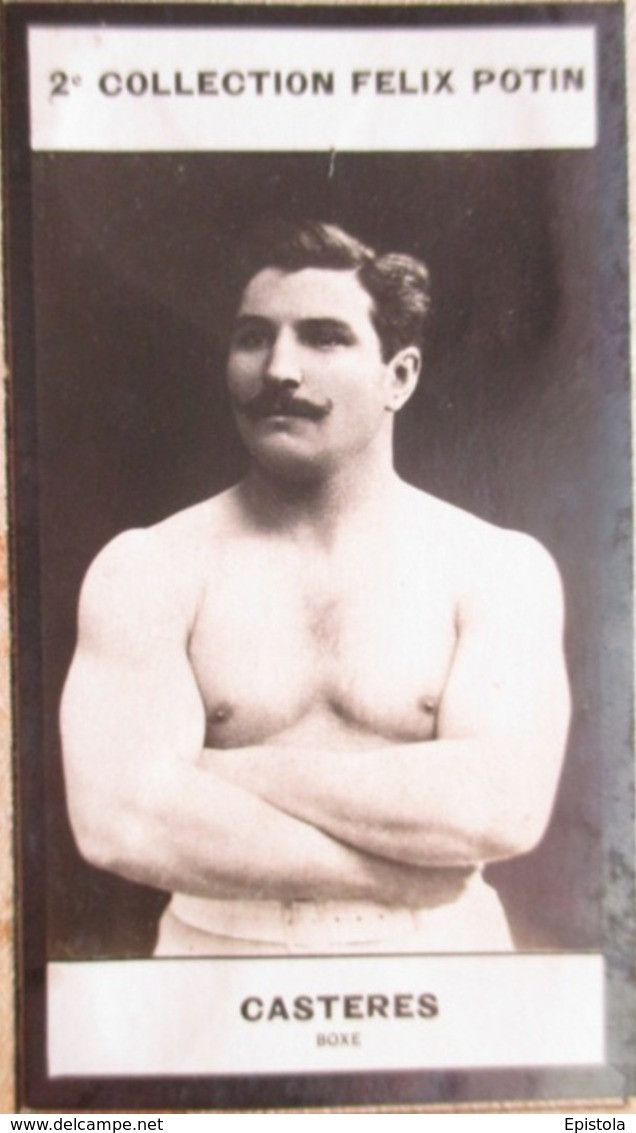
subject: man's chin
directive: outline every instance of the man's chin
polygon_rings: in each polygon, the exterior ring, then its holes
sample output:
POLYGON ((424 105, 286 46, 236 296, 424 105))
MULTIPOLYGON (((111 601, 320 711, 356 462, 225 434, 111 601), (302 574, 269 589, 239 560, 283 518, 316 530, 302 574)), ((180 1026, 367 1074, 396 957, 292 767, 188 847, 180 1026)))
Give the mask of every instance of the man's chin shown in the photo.
POLYGON ((267 437, 261 437, 255 442, 253 437, 248 447, 253 462, 265 471, 278 479, 288 480, 295 483, 311 483, 322 479, 328 472, 328 462, 316 452, 313 447, 302 443, 302 439, 294 437, 292 430, 287 430, 282 427, 271 432, 267 437))

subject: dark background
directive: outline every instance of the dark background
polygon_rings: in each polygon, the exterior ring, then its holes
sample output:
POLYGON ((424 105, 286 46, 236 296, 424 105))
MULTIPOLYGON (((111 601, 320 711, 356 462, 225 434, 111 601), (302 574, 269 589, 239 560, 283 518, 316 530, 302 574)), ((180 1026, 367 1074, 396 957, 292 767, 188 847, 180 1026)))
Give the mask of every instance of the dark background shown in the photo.
POLYGON ((616 378, 599 364, 603 216, 597 151, 460 155, 339 155, 331 172, 327 155, 35 155, 33 160, 39 499, 47 825, 46 863, 49 954, 52 958, 145 955, 152 946, 156 919, 166 897, 88 867, 76 854, 66 821, 57 718, 60 691, 74 646, 77 596, 84 571, 102 545, 126 527, 147 525, 226 486, 241 475, 242 457, 225 401, 218 315, 223 303, 226 266, 237 238, 265 213, 333 220, 379 248, 412 253, 428 262, 433 280, 433 309, 421 387, 399 420, 395 463, 407 480, 491 521, 534 534, 552 551, 563 573, 567 603, 567 650, 575 704, 570 747, 552 826, 537 852, 491 869, 524 946, 598 947, 601 943, 602 813, 601 786, 601 630, 607 499, 626 454, 615 451, 603 425, 605 401, 616 393, 616 378))

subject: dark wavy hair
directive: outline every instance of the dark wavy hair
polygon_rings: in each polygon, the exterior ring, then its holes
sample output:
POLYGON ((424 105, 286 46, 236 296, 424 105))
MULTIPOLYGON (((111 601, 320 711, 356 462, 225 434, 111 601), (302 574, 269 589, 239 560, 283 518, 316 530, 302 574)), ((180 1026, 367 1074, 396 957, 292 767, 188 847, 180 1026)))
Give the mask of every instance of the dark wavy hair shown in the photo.
POLYGON ((237 306, 246 284, 264 268, 277 268, 285 272, 295 272, 308 267, 354 271, 360 284, 372 298, 371 318, 380 342, 384 361, 388 361, 402 348, 412 345, 421 346, 424 325, 430 306, 429 272, 424 264, 411 256, 395 253, 380 254, 335 225, 315 221, 291 222, 275 220, 260 224, 248 237, 239 249, 231 279, 232 291, 237 306))

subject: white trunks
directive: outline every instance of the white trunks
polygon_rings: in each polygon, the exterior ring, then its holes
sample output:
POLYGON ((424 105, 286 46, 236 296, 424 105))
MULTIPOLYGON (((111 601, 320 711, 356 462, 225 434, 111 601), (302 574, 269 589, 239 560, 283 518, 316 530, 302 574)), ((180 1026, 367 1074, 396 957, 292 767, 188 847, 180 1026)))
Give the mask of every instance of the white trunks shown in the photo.
POLYGON ((514 948, 507 919, 498 896, 477 869, 451 887, 453 897, 439 893, 428 907, 413 908, 363 901, 303 901, 215 900, 175 894, 160 921, 155 957, 306 954, 475 952, 510 951, 514 948))

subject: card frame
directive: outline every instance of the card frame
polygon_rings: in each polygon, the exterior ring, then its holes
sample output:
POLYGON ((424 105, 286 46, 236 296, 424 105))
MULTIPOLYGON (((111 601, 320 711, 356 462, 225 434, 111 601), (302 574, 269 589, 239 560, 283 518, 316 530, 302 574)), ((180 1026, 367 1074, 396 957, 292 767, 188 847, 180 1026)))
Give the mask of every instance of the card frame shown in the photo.
MULTIPOLYGON (((40 744, 40 677, 36 653, 27 643, 37 638, 39 577, 37 507, 31 458, 37 447, 35 409, 20 390, 20 379, 35 369, 32 259, 25 252, 31 245, 31 217, 26 197, 16 203, 28 177, 26 69, 23 32, 29 20, 91 23, 100 17, 123 23, 156 18, 158 5, 67 5, 11 3, 3 13, 5 49, 5 183, 6 267, 9 344, 9 463, 12 500, 20 504, 11 508, 13 607, 13 678, 19 723, 14 728, 14 745, 23 751, 36 752, 40 744)), ((525 1098, 554 1101, 557 1096, 582 1099, 623 1097, 634 1088, 609 1072, 595 1077, 586 1071, 531 1071, 460 1074, 449 1072, 424 1085, 422 1075, 364 1075, 364 1082, 349 1075, 307 1076, 284 1080, 229 1081, 218 1086, 213 1108, 348 1106, 379 1108, 397 1103, 407 1106, 473 1105, 525 1098)), ((197 1081, 107 1083, 96 1081, 47 1083, 41 1072, 44 1059, 41 1028, 36 1025, 42 1011, 43 986, 37 972, 42 970, 43 903, 17 899, 17 909, 18 932, 23 958, 18 967, 18 1008, 30 1037, 25 1045, 24 1030, 15 1047, 22 1082, 15 1105, 108 1108, 179 1109, 185 1096, 188 1109, 210 1107, 209 1086, 197 1081)), ((625 854, 625 833, 632 813, 632 768, 623 763, 607 784, 616 820, 605 828, 616 840, 607 853, 607 906, 614 917, 617 985, 611 990, 613 1037, 608 1063, 629 1070, 631 986, 619 969, 628 964, 632 940, 629 910, 632 881, 633 843, 625 854)), ((625 247, 614 221, 615 211, 625 207, 624 151, 616 144, 608 155, 607 177, 612 190, 606 225, 608 260, 625 265, 625 247)), ((623 608, 616 610, 616 624, 606 626, 607 642, 605 682, 608 689, 630 660, 623 608)), ((41 806, 43 786, 36 759, 30 758, 12 773, 15 794, 41 806)), ((321 18, 333 19, 337 10, 277 8, 268 10, 268 20, 300 19, 310 24, 321 18)), ((337 19, 351 25, 382 19, 390 9, 370 9, 338 8, 337 19)), ((607 18, 609 52, 618 68, 622 58, 619 19, 607 18)), ((17 806, 15 821, 18 860, 24 862, 26 840, 34 842, 17 806)), ((162 15, 178 23, 191 18, 196 6, 162 5, 162 15)), ((625 558, 608 578, 610 589, 626 598, 625 558)), ((631 706, 620 705, 614 721, 616 743, 630 724, 631 706)), ((214 6, 214 18, 236 18, 237 6, 214 6)), ((243 6, 240 21, 257 20, 262 14, 260 8, 243 6)), ((619 133, 625 128, 621 106, 612 105, 613 123, 619 133)), ((477 21, 487 6, 454 9, 477 21)), ((619 6, 598 4, 593 9, 603 23, 602 9, 617 11, 619 6)), ((615 313, 619 335, 625 297, 615 313)), ((23 865, 18 868, 17 893, 21 883, 23 865)), ((408 21, 407 8, 399 9, 408 21)))

